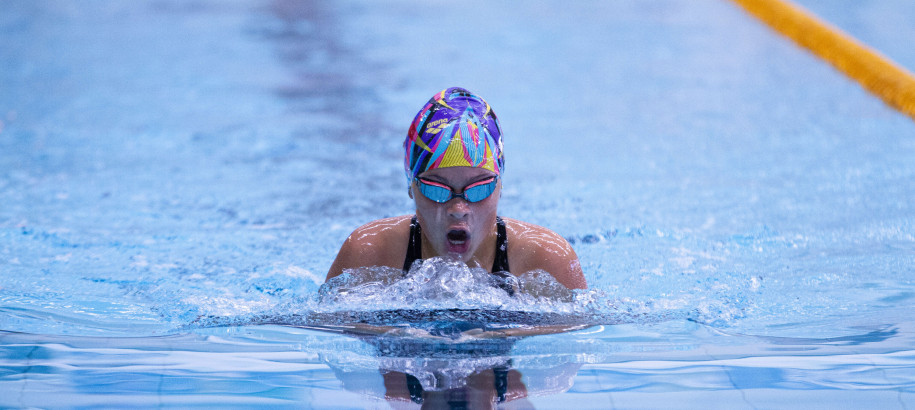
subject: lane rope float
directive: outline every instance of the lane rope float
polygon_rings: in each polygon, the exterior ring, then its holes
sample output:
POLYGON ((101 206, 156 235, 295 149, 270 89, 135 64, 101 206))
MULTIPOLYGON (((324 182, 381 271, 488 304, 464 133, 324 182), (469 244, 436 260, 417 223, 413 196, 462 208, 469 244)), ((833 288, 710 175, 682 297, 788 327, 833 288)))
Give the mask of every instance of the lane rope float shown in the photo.
POLYGON ((837 69, 860 84, 867 90, 882 99, 884 102, 915 120, 915 76, 904 68, 837 28, 823 21, 808 11, 786 0, 731 0, 776 31, 789 38, 829 63, 837 69))

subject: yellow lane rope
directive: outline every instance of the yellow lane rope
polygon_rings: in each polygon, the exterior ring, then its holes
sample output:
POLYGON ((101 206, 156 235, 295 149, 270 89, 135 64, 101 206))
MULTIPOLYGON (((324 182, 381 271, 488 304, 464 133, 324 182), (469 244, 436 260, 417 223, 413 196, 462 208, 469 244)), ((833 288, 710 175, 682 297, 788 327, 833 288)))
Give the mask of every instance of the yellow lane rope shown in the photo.
POLYGON ((774 29, 820 57, 882 99, 889 105, 915 119, 915 76, 886 57, 871 49, 839 29, 824 22, 806 10, 785 0, 731 0, 774 29))

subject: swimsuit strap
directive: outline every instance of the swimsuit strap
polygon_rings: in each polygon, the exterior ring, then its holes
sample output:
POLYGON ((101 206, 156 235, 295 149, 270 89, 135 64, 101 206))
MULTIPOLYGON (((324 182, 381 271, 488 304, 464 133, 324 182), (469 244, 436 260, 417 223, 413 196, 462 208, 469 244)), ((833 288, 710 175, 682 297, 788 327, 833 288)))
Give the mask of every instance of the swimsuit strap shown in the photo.
POLYGON ((411 220, 409 237, 407 250, 403 269, 404 275, 409 271, 415 261, 422 258, 421 239, 421 228, 416 216, 413 216, 411 220))
POLYGON ((514 296, 515 290, 511 283, 517 283, 510 271, 507 252, 508 242, 505 223, 498 215, 496 220, 497 226, 497 230, 496 251, 493 266, 491 270, 492 274, 501 278, 503 280, 497 286, 507 292, 509 296, 514 296))
POLYGON ((493 368, 494 378, 494 387, 497 394, 498 403, 504 403, 506 400, 506 394, 508 391, 508 374, 511 368, 512 361, 510 358, 507 363, 493 368))
POLYGON ((405 374, 406 378, 407 386, 411 401, 418 404, 423 404, 423 396, 424 390, 419 380, 414 376, 409 374, 405 374))
POLYGON ((491 270, 493 272, 509 272, 510 270, 508 260, 507 247, 508 249, 508 241, 505 222, 504 222, 501 217, 496 216, 497 232, 496 251, 493 266, 491 270))

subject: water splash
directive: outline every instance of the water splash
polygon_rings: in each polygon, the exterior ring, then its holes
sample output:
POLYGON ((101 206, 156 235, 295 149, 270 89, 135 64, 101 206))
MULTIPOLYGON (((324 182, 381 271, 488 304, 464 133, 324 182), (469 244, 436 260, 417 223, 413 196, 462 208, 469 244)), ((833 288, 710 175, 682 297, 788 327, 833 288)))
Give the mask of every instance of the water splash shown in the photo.
POLYGON ((386 267, 366 267, 348 270, 323 284, 315 293, 302 297, 288 298, 268 308, 244 304, 235 312, 226 312, 227 304, 219 305, 221 314, 199 314, 190 327, 205 327, 262 324, 280 324, 300 326, 326 326, 360 324, 418 327, 432 334, 454 335, 471 328, 499 329, 529 326, 616 324, 621 323, 652 323, 675 319, 708 320, 729 320, 736 309, 723 308, 721 301, 710 301, 697 305, 686 299, 668 300, 661 298, 646 301, 614 297, 603 289, 569 290, 559 283, 548 272, 537 270, 516 276, 500 277, 480 268, 472 268, 459 261, 443 258, 431 258, 415 266, 406 274, 397 269, 386 267))

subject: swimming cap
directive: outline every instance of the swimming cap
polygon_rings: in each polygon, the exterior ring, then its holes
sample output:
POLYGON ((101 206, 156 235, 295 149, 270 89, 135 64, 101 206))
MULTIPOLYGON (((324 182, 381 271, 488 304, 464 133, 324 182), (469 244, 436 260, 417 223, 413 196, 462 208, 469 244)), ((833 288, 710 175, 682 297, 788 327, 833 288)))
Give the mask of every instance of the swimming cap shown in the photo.
POLYGON ((462 88, 452 87, 435 94, 416 115, 408 131, 407 137, 404 142, 405 158, 404 164, 407 178, 409 181, 425 171, 440 168, 463 166, 484 168, 501 175, 504 167, 501 132, 497 118, 489 105, 481 98, 462 88))

